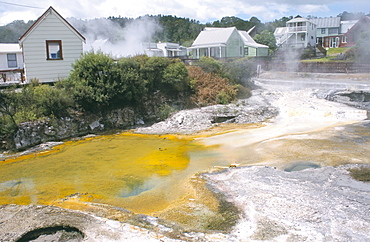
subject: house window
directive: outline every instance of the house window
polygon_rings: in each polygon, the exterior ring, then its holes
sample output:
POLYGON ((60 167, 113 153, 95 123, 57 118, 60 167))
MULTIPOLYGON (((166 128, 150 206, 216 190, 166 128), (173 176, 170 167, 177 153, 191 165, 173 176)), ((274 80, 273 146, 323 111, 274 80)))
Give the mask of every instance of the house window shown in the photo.
POLYGON ((15 52, 14 54, 7 54, 8 69, 9 68, 16 68, 17 66, 17 60, 15 52))
POLYGON ((305 41, 305 35, 303 33, 301 36, 301 41, 305 41))
POLYGON ((61 60, 63 59, 62 50, 62 41, 60 40, 46 40, 46 46, 47 56, 47 60, 61 60))
POLYGON ((344 35, 342 37, 342 43, 347 43, 347 37, 348 36, 344 35))
POLYGON ((338 29, 336 28, 330 28, 329 30, 329 34, 338 34, 338 29))
POLYGON ((248 56, 249 52, 248 54, 249 49, 250 48, 246 47, 244 49, 244 55, 247 56, 248 56))
POLYGON ((325 30, 327 29, 323 28, 321 30, 321 34, 325 34, 326 31, 325 30))

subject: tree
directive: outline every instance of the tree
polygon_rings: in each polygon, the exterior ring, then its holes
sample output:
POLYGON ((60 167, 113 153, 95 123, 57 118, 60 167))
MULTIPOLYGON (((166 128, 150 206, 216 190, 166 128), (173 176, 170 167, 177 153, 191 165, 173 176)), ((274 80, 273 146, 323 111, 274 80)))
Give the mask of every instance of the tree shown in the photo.
POLYGON ((365 14, 362 12, 349 12, 345 11, 341 13, 336 16, 341 18, 341 21, 353 20, 357 20, 364 16, 365 14))
POLYGON ((18 43, 18 40, 23 34, 34 22, 35 21, 29 21, 26 23, 22 20, 16 20, 6 25, 0 27, 0 43, 18 43))
POLYGON ((106 107, 108 107, 114 98, 126 88, 121 85, 119 78, 120 76, 119 70, 115 66, 113 59, 101 52, 96 53, 90 52, 85 54, 73 64, 73 69, 68 79, 64 84, 67 89, 72 92, 75 100, 84 109, 90 111, 99 111, 106 107))
POLYGON ((257 34, 254 38, 254 40, 258 43, 263 44, 269 46, 269 48, 271 51, 275 51, 277 48, 276 44, 276 40, 273 33, 267 30, 263 30, 261 34, 257 34))

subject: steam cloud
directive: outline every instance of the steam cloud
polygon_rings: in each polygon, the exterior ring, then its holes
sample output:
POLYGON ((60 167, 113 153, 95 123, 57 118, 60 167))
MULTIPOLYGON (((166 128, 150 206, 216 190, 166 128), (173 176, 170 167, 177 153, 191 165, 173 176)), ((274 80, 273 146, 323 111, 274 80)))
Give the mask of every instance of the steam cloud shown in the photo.
POLYGON ((101 51, 112 56, 114 58, 133 56, 146 53, 145 48, 152 40, 153 35, 161 29, 160 25, 152 18, 146 16, 133 20, 132 18, 126 22, 125 27, 122 27, 117 23, 105 18, 89 20, 80 20, 73 18, 67 20, 83 35, 86 37, 86 43, 84 47, 84 51, 101 51))

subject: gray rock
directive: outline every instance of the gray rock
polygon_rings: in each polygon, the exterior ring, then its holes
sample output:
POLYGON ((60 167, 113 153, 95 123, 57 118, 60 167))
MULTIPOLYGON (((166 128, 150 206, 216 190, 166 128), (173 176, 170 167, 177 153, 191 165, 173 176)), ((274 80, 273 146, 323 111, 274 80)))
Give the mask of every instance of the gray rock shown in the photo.
POLYGON ((301 171, 287 172, 268 167, 260 166, 228 169, 224 172, 216 174, 208 174, 203 176, 217 189, 224 193, 233 203, 243 211, 242 218, 232 234, 239 236, 239 241, 259 240, 278 241, 370 241, 370 184, 353 180, 349 175, 348 169, 360 165, 348 165, 339 167, 328 167, 313 169, 306 169, 301 171))

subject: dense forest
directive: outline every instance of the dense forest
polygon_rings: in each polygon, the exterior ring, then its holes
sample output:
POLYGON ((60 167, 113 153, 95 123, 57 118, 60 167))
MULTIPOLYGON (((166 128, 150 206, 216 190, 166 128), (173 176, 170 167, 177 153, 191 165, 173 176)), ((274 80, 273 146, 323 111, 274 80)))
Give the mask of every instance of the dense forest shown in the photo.
MULTIPOLYGON (((125 30, 129 26, 141 21, 151 27, 146 30, 152 31, 150 35, 150 41, 155 42, 171 42, 178 43, 185 46, 190 46, 201 30, 205 27, 235 27, 239 30, 248 30, 255 26, 256 28, 256 33, 260 34, 265 30, 271 33, 278 27, 284 27, 289 20, 293 18, 293 16, 282 17, 271 22, 263 23, 256 17, 251 17, 248 21, 234 16, 224 17, 220 20, 203 24, 196 20, 168 15, 146 15, 135 19, 118 16, 118 17, 111 16, 107 18, 94 19, 88 20, 82 20, 71 18, 67 19, 72 25, 84 35, 88 36, 92 33, 97 37, 111 39, 112 43, 115 39, 119 39, 118 33, 125 30), (107 24, 115 27, 113 28, 107 27, 107 24)), ((34 21, 25 22, 21 20, 16 20, 11 23, 0 27, 0 43, 17 43, 20 36, 31 26, 34 21)), ((343 20, 358 19, 366 14, 362 13, 348 13, 346 11, 337 15, 343 20)), ((307 18, 317 18, 314 16, 307 16, 307 18)))

